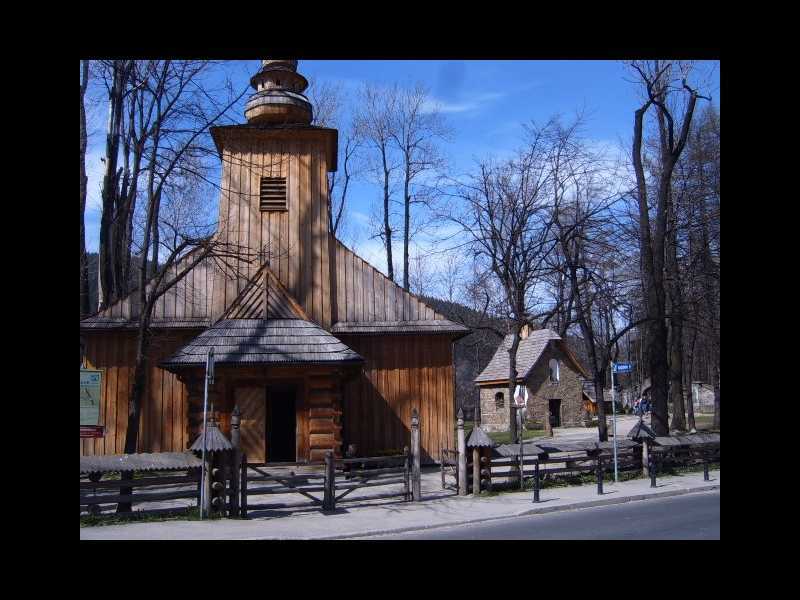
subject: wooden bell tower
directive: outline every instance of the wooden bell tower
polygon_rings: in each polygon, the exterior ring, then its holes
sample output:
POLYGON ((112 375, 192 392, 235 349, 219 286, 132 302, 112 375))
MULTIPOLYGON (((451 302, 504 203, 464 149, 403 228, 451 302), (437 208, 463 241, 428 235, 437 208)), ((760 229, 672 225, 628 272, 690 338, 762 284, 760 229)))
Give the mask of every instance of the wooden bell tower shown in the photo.
POLYGON ((240 247, 254 259, 249 265, 245 260, 239 261, 234 273, 215 268, 211 318, 218 318, 243 290, 247 281, 266 260, 275 274, 312 319, 329 331, 332 323, 332 244, 329 226, 327 173, 337 170, 337 130, 312 126, 312 107, 304 95, 308 82, 297 70, 297 60, 263 60, 261 70, 250 79, 255 92, 245 106, 246 124, 214 127, 211 131, 223 164, 217 238, 240 247))

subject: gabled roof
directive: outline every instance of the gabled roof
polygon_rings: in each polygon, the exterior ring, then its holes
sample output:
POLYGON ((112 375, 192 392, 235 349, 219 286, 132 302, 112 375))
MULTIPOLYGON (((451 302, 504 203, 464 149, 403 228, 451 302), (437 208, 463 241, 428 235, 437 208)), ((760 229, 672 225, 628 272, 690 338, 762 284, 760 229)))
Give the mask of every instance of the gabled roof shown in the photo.
POLYGON ((300 319, 224 319, 200 334, 159 365, 169 369, 200 366, 204 365, 209 348, 214 347, 214 363, 222 365, 273 365, 362 363, 364 359, 358 354, 332 335, 313 323, 300 319))
POLYGON ((269 267, 265 263, 248 283, 223 316, 211 327, 200 334, 160 365, 167 368, 204 366, 208 350, 213 347, 215 363, 229 365, 362 363, 363 358, 331 334, 308 319, 302 308, 280 282, 269 267))
POLYGON ((300 305, 292 296, 275 275, 271 268, 265 263, 248 282, 242 291, 219 319, 269 319, 273 318, 286 319, 301 319, 310 321, 308 316, 300 305))
MULTIPOLYGON (((548 329, 540 329, 531 332, 526 339, 521 339, 517 350, 516 363, 519 381, 526 380, 551 341, 559 343, 561 348, 582 374, 588 375, 558 334, 548 329)), ((513 335, 507 335, 484 370, 473 380, 478 384, 492 382, 508 382, 509 364, 508 350, 511 346, 513 335)))

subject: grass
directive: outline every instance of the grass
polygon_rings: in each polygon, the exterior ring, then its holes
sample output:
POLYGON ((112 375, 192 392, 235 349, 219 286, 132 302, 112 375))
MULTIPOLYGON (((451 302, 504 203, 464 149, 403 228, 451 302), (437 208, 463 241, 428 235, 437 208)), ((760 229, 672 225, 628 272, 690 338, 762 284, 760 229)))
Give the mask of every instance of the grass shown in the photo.
MULTIPOLYGON (((103 526, 141 522, 156 522, 175 521, 179 520, 186 521, 200 521, 200 516, 199 507, 192 507, 185 511, 177 512, 170 514, 166 513, 162 514, 149 514, 142 510, 142 514, 122 515, 117 515, 114 513, 110 513, 99 515, 81 515, 80 520, 80 527, 86 527, 103 526)), ((211 515, 208 519, 213 520, 222 518, 224 517, 211 515)))
POLYGON ((713 415, 699 414, 695 414, 695 425, 698 431, 707 430, 711 430, 713 426, 713 415))
MULTIPOLYGON (((506 444, 513 443, 510 432, 506 431, 504 432, 487 432, 487 434, 495 443, 506 444)), ((543 429, 539 430, 533 430, 523 429, 523 440, 528 440, 547 436, 547 431, 543 429)), ((474 422, 465 422, 464 429, 465 433, 465 437, 468 437, 474 426, 474 422)))

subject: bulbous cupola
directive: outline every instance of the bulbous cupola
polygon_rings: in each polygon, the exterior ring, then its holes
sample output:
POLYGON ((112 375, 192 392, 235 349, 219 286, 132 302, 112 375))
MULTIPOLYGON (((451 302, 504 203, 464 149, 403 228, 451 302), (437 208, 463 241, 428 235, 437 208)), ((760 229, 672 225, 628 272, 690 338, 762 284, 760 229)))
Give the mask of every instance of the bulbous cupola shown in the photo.
POLYGON ((297 72, 297 60, 262 60, 261 70, 251 78, 250 83, 256 91, 249 99, 245 107, 245 116, 249 124, 290 124, 307 125, 311 123, 313 113, 311 104, 303 94, 308 86, 307 79, 297 72))

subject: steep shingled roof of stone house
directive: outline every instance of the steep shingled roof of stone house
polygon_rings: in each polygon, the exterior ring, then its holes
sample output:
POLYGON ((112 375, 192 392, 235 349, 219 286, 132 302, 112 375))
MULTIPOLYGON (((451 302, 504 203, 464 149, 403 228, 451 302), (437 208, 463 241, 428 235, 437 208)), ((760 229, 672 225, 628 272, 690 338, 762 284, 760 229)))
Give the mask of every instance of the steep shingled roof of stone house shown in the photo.
MULTIPOLYGON (((531 332, 527 338, 520 340, 516 358, 518 379, 523 380, 527 378, 551 341, 559 344, 561 348, 585 377, 589 376, 560 336, 550 329, 540 329, 531 332)), ((508 350, 512 342, 512 335, 507 335, 488 364, 475 380, 475 383, 494 382, 503 382, 508 380, 509 366, 508 350)))

